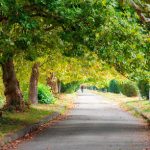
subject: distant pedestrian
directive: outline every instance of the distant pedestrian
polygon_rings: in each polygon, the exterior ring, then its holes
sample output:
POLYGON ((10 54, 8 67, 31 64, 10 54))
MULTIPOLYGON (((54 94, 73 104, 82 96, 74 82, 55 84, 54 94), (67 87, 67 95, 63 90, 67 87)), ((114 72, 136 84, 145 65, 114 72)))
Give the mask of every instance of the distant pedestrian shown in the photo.
POLYGON ((83 92, 84 86, 82 84, 81 88, 82 94, 83 92))

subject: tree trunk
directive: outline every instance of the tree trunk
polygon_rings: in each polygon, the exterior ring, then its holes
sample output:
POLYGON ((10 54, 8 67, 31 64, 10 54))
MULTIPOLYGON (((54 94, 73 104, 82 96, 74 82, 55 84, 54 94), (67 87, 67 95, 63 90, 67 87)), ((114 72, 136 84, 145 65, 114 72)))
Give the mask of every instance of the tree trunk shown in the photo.
POLYGON ((148 94, 149 98, 148 98, 150 102, 150 87, 149 89, 149 96, 148 94))
POLYGON ((58 93, 58 85, 57 78, 56 78, 54 73, 52 73, 51 72, 50 77, 47 78, 47 82, 48 86, 50 86, 52 90, 53 93, 56 94, 58 93))
POLYGON ((61 93, 61 82, 62 81, 58 80, 58 93, 61 93))
POLYGON ((4 93, 6 97, 6 103, 4 107, 4 109, 20 111, 23 111, 24 109, 24 104, 23 97, 22 93, 20 89, 19 83, 16 77, 16 74, 14 69, 13 58, 10 58, 8 59, 4 62, 0 65, 2 65, 3 77, 3 81, 5 89, 4 93))
POLYGON ((29 95, 29 101, 33 104, 37 104, 38 102, 38 85, 39 71, 39 63, 35 63, 32 68, 32 71, 30 79, 29 95))

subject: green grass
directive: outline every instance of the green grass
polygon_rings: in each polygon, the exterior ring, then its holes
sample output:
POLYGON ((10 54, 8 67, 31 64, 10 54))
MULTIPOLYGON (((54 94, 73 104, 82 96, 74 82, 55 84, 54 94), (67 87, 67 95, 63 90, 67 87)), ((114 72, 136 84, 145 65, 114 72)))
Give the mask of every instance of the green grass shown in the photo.
POLYGON ((131 101, 127 102, 127 105, 134 107, 135 107, 146 116, 149 118, 150 118, 150 102, 147 100, 139 100, 137 101, 131 101))
POLYGON ((45 116, 46 116, 52 113, 54 111, 48 110, 50 111, 46 110, 41 110, 39 111, 38 109, 32 108, 26 111, 21 113, 17 113, 5 112, 4 113, 2 118, 0 118, 0 136, 4 136, 5 134, 13 132, 26 126, 36 122, 41 119, 45 116))
POLYGON ((0 138, 1 138, 6 135, 8 135, 18 130, 37 122, 41 119, 53 113, 54 112, 59 112, 63 114, 65 111, 66 110, 70 108, 73 103, 72 102, 72 97, 68 95, 61 95, 58 100, 57 100, 55 104, 42 104, 32 105, 30 109, 29 109, 24 112, 14 112, 16 113, 10 112, 3 112, 3 116, 4 117, 0 118, 0 138), (64 106, 65 109, 63 110, 60 109, 61 106, 64 106))

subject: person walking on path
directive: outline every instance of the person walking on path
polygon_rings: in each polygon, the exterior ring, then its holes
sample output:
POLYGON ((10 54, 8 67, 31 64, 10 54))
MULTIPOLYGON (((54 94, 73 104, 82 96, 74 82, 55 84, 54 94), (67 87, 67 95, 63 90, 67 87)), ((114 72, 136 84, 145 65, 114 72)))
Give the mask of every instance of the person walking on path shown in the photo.
POLYGON ((82 84, 81 88, 82 94, 83 92, 84 86, 82 84))

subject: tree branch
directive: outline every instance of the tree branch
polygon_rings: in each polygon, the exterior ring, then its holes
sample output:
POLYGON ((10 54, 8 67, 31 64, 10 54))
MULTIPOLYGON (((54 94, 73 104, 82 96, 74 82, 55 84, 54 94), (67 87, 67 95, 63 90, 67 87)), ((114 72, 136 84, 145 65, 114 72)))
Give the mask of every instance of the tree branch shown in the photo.
MULTIPOLYGON (((52 18, 53 20, 57 20, 58 21, 62 19, 63 19, 63 18, 55 14, 46 12, 45 13, 46 7, 42 6, 42 7, 35 4, 30 4, 32 5, 24 5, 22 8, 23 11, 27 13, 30 17, 39 17, 48 18, 52 18)), ((4 15, 0 14, 0 22, 5 21, 9 20, 8 19, 8 17, 2 16, 4 15)))
POLYGON ((146 18, 144 14, 141 12, 143 12, 141 8, 132 0, 130 0, 131 5, 136 11, 138 15, 143 22, 150 23, 150 18, 146 18))

